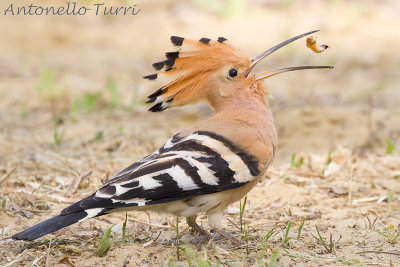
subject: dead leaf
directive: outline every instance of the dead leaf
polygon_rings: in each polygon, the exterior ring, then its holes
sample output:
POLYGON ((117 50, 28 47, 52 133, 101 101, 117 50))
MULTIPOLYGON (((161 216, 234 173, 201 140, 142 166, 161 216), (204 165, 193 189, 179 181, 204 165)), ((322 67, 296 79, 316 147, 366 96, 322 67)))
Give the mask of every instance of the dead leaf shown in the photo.
POLYGON ((29 211, 22 209, 18 211, 20 212, 19 213, 26 218, 30 219, 31 218, 33 217, 33 213, 29 211))

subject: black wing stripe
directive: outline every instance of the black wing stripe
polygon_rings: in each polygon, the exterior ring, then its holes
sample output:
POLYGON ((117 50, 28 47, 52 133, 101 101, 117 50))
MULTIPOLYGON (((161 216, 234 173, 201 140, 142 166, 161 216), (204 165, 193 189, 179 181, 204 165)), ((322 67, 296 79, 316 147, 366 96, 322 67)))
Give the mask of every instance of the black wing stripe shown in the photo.
POLYGON ((120 186, 127 188, 131 188, 139 186, 139 182, 137 181, 133 181, 133 182, 125 184, 123 184, 120 186))
MULTIPOLYGON (((255 157, 249 154, 244 150, 226 138, 222 136, 212 132, 206 131, 197 131, 193 133, 195 134, 207 136, 222 143, 233 153, 240 157, 240 158, 246 165, 252 175, 256 176, 260 174, 260 171, 258 167, 258 162, 255 157)), ((199 141, 187 140, 176 135, 171 141, 173 145, 166 148, 162 147, 160 150, 160 154, 166 151, 185 149, 187 150, 189 149, 198 151, 202 151, 208 154, 213 155, 218 154, 211 148, 207 146, 203 145, 199 148, 199 141), (195 142, 197 144, 192 144, 195 142)))
POLYGON ((96 194, 93 194, 93 195, 86 198, 77 202, 66 208, 61 211, 60 215, 64 215, 78 212, 90 209, 99 208, 103 208, 113 206, 114 202, 109 198, 99 198, 94 195, 96 194))
POLYGON ((228 162, 230 170, 234 171, 234 179, 238 182, 247 182, 251 180, 253 176, 247 166, 240 157, 236 154, 232 152, 230 148, 220 141, 210 137, 206 135, 203 135, 196 133, 188 136, 183 140, 195 140, 204 145, 211 148, 223 159, 228 162))
MULTIPOLYGON (((186 179, 190 178, 192 180, 187 182, 187 184, 193 184, 196 186, 193 189, 193 185, 191 187, 187 187, 186 190, 198 189, 204 184, 201 178, 197 172, 197 168, 192 166, 185 160, 181 158, 176 158, 176 159, 165 162, 161 165, 156 166, 158 170, 164 170, 166 171, 176 166, 180 167, 184 172, 187 177, 174 177, 170 174, 164 177, 166 181, 161 185, 165 185, 153 189, 145 190, 141 187, 135 188, 124 193, 118 196, 113 196, 113 199, 118 200, 127 200, 131 198, 142 198, 147 200, 150 199, 162 198, 166 195, 159 193, 165 189, 176 194, 181 193, 185 188, 169 188, 170 185, 177 183, 177 180, 185 178, 186 179), (169 186, 165 186, 167 182, 169 186), (174 189, 176 190, 169 190, 174 189)), ((152 165, 148 167, 153 167, 152 165)), ((151 178, 154 179, 154 176, 151 178)))
POLYGON ((218 179, 220 184, 232 183, 237 182, 233 179, 235 172, 230 169, 228 164, 226 161, 219 157, 211 157, 205 158, 207 157, 202 157, 202 158, 195 159, 201 163, 207 163, 209 167, 208 168, 216 174, 214 174, 218 179))
POLYGON ((177 151, 191 151, 200 152, 206 155, 215 156, 221 156, 211 148, 207 146, 203 145, 196 140, 185 140, 174 144, 173 147, 169 148, 164 148, 160 149, 160 153, 172 152, 177 151))
MULTIPOLYGON (((192 140, 187 141, 182 143, 178 143, 183 139, 177 134, 172 138, 161 148, 155 153, 133 164, 126 168, 111 179, 106 182, 105 185, 110 184, 118 180, 120 180, 121 176, 124 176, 138 169, 150 164, 158 159, 172 156, 167 152, 182 151, 189 151, 204 152, 204 154, 212 156, 219 156, 219 154, 214 152, 211 148, 200 144, 192 140)), ((205 156, 201 154, 200 156, 205 156)))
POLYGON ((206 131, 198 131, 194 133, 196 133, 200 135, 203 135, 208 136, 212 138, 221 142, 232 151, 232 153, 238 155, 247 166, 250 172, 253 176, 258 176, 261 172, 258 167, 258 162, 255 158, 255 157, 249 154, 241 148, 226 138, 222 136, 212 132, 206 131))
POLYGON ((112 178, 110 180, 106 181, 104 185, 101 187, 103 187, 116 181, 117 181, 123 176, 133 171, 139 167, 145 164, 151 160, 155 158, 157 152, 156 152, 132 164, 126 168, 124 169, 112 178))
POLYGON ((235 188, 240 187, 246 183, 223 183, 215 185, 205 184, 204 181, 204 177, 200 177, 196 167, 192 167, 188 162, 182 159, 178 164, 192 180, 196 184, 201 185, 201 187, 197 187, 193 189, 189 188, 185 190, 178 186, 175 178, 168 174, 159 175, 152 177, 161 181, 163 186, 156 188, 144 191, 139 188, 132 189, 121 195, 112 198, 121 202, 128 201, 128 204, 132 204, 131 200, 143 199, 145 201, 145 205, 164 203, 198 195, 213 193, 235 188))

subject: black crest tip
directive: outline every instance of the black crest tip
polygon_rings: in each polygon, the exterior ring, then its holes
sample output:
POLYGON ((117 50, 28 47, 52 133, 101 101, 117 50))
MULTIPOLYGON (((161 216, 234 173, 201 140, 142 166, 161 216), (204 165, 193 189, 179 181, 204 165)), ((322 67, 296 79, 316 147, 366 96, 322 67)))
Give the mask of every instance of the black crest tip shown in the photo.
POLYGON ((172 59, 172 58, 176 59, 174 58, 179 58, 179 52, 167 52, 165 55, 167 59, 172 59))
POLYGON ((222 37, 218 37, 218 40, 217 41, 221 43, 222 43, 227 40, 226 38, 222 37))
POLYGON ((166 69, 164 70, 167 71, 168 71, 172 69, 175 63, 175 58, 170 58, 172 59, 166 59, 168 60, 164 61, 166 69))
POLYGON ((164 61, 160 62, 157 62, 152 64, 153 67, 157 70, 161 70, 164 66, 164 61))
POLYGON ((184 40, 184 38, 176 36, 171 36, 170 40, 171 40, 172 43, 176 46, 181 46, 184 40))
POLYGON ((202 37, 199 41, 203 43, 208 44, 211 40, 211 39, 203 37, 203 39, 202 37))
POLYGON ((164 93, 164 87, 161 88, 157 90, 152 94, 147 97, 150 99, 156 98, 164 93))
POLYGON ((149 109, 149 111, 154 112, 160 112, 166 109, 162 104, 163 104, 163 102, 159 102, 161 103, 158 103, 153 106, 149 109))
POLYGON ((153 80, 157 79, 157 74, 150 74, 152 75, 143 76, 144 79, 153 80))

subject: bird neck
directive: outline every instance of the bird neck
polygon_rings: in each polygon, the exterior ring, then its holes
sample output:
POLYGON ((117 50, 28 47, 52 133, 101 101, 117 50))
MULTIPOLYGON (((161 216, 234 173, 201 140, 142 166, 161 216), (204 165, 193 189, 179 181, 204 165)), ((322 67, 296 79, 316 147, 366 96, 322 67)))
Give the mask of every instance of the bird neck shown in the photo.
POLYGON ((270 165, 274 156, 277 146, 277 136, 273 118, 269 105, 265 97, 257 92, 248 90, 247 92, 243 91, 220 103, 215 109, 216 113, 212 118, 204 123, 201 127, 218 133, 224 136, 233 142, 238 144, 256 158, 259 162, 259 169, 264 170, 270 165))
POLYGON ((243 90, 238 90, 237 93, 233 94, 228 97, 222 98, 222 97, 215 102, 211 104, 214 109, 216 113, 215 116, 227 119, 238 120, 245 122, 249 124, 259 124, 266 121, 273 121, 272 114, 268 102, 263 94, 260 93, 253 88, 247 88, 243 90))

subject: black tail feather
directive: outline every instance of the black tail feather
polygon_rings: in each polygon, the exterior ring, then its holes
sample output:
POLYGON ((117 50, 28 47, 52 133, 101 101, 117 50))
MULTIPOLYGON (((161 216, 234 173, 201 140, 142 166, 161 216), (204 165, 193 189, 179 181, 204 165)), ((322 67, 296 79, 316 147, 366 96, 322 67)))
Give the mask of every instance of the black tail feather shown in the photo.
POLYGON ((84 211, 73 213, 65 215, 59 215, 47 220, 40 223, 23 231, 12 236, 13 239, 22 240, 34 240, 43 236, 51 233, 70 225, 76 223, 85 218, 88 217, 88 213, 84 211))

